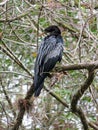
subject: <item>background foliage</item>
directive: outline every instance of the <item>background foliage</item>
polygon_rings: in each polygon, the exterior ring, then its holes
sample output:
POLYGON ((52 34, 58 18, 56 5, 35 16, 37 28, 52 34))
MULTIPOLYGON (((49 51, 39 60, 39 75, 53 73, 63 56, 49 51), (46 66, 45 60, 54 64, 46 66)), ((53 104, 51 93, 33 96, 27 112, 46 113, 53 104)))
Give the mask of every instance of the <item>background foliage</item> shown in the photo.
MULTIPOLYGON (((64 39, 64 52, 62 62, 57 66, 61 66, 82 63, 89 63, 98 60, 98 0, 61 0, 57 1, 53 0, 8 0, 1 0, 0 3, 0 66, 0 126, 2 130, 9 130, 13 126, 18 113, 18 100, 24 98, 27 91, 30 87, 33 82, 34 66, 38 46, 45 35, 43 31, 47 26, 52 25, 58 25, 62 31, 62 35, 64 39)), ((36 98, 32 104, 31 112, 30 110, 29 114, 25 113, 22 125, 19 130, 82 130, 83 127, 79 117, 71 112, 69 108, 67 108, 60 102, 46 91, 42 90, 41 94, 37 100, 36 98)), ((50 90, 63 100, 69 105, 70 105, 72 97, 82 84, 83 84, 87 77, 87 70, 73 70, 66 72, 66 74, 59 73, 58 75, 54 75, 51 79, 47 78, 45 84, 50 90), (60 80, 55 80, 57 76, 60 80), (54 86, 51 84, 55 82, 54 86)), ((92 84, 84 94, 81 99, 78 103, 82 108, 87 118, 91 123, 92 121, 98 130, 98 78, 96 70, 94 80, 92 84)), ((55 70, 52 74, 57 74, 55 70)), ((95 128, 90 127, 90 130, 95 128)))

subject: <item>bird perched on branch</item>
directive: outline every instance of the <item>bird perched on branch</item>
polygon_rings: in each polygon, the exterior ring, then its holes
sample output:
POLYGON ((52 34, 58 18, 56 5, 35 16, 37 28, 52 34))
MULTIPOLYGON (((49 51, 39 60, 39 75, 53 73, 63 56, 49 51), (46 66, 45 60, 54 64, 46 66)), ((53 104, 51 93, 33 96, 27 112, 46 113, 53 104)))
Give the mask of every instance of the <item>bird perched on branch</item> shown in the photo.
POLYGON ((57 26, 54 25, 47 27, 45 30, 46 33, 49 33, 43 40, 38 50, 38 54, 36 59, 34 71, 34 95, 35 97, 39 96, 40 93, 42 88, 43 88, 45 78, 49 75, 49 71, 51 71, 54 67, 58 61, 60 62, 62 58, 63 46, 63 40, 62 38, 60 29, 57 26))

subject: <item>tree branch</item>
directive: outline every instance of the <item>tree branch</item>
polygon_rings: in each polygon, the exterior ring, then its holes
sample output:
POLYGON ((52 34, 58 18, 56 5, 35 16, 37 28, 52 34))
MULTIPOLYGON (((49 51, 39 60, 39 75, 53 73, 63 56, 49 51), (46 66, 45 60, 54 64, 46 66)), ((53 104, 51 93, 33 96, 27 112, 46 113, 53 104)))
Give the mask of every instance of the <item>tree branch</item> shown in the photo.
POLYGON ((50 92, 48 93, 52 96, 63 105, 68 108, 69 108, 68 104, 58 96, 54 93, 49 90, 45 85, 44 88, 47 92, 50 92))
POLYGON ((84 114, 81 108, 77 106, 79 99, 81 98, 85 91, 86 91, 93 81, 94 77, 94 68, 93 70, 89 70, 88 73, 88 78, 87 79, 81 87, 74 95, 71 102, 71 109, 73 113, 77 113, 80 118, 82 123, 84 127, 84 130, 88 130, 88 123, 84 114))
POLYGON ((8 56, 16 63, 24 70, 33 78, 32 74, 30 72, 23 64, 17 57, 13 52, 4 42, 5 41, 2 41, 3 45, 2 47, 0 44, 0 49, 8 56), (4 47, 3 48, 3 46, 4 46, 4 47), (6 48, 6 49, 5 50, 5 48, 6 48))
POLYGON ((33 11, 33 8, 31 7, 29 8, 24 12, 16 17, 7 19, 0 19, 0 22, 13 22, 13 21, 21 19, 23 17, 24 17, 32 11, 33 11))
MULTIPOLYGON (((88 127, 88 123, 82 110, 83 109, 81 109, 77 107, 77 103, 78 101, 89 86, 92 82, 94 77, 94 71, 89 71, 89 75, 86 81, 85 82, 73 97, 71 104, 72 112, 76 114, 78 114, 78 117, 79 115, 82 122, 85 126, 84 127, 85 130, 89 130, 87 129, 88 127), (86 122, 85 124, 83 123, 86 122)), ((96 61, 96 62, 84 64, 83 63, 79 64, 71 65, 62 66, 61 69, 59 66, 58 72, 59 72, 67 70, 75 70, 84 69, 88 69, 88 70, 92 68, 93 69, 97 69, 98 67, 98 61, 96 61)), ((19 108, 19 112, 17 117, 16 122, 12 129, 13 130, 18 130, 20 125, 21 125, 24 114, 26 109, 24 105, 23 106, 23 102, 21 102, 21 107, 19 108)), ((46 92, 47 91, 55 98, 66 107, 69 108, 68 104, 55 94, 45 87, 46 92)), ((33 84, 32 84, 28 92, 27 93, 26 97, 23 99, 29 102, 34 92, 33 88, 33 84)), ((57 68, 56 66, 55 71, 57 71, 58 66, 57 68)))
POLYGON ((16 113, 14 109, 13 105, 10 98, 7 93, 4 85, 3 84, 1 76, 0 78, 0 83, 4 94, 7 101, 9 105, 10 109, 12 112, 14 116, 15 117, 16 117, 16 113))
POLYGON ((95 122, 90 122, 88 121, 89 126, 93 128, 94 130, 98 130, 98 124, 93 123, 95 122))
POLYGON ((22 124, 23 117, 25 113, 26 109, 26 105, 25 107, 24 102, 25 101, 28 103, 29 103, 30 99, 32 96, 34 92, 34 91, 33 87, 34 89, 33 85, 34 87, 33 83, 27 93, 26 98, 25 96, 24 101, 22 98, 19 103, 20 107, 19 108, 19 112, 15 123, 12 129, 13 130, 18 130, 20 125, 22 124))
POLYGON ((87 70, 92 69, 98 69, 98 61, 94 61, 96 62, 86 63, 74 64, 70 65, 60 66, 55 67, 55 71, 60 72, 69 71, 70 70, 74 70, 87 69, 87 70))

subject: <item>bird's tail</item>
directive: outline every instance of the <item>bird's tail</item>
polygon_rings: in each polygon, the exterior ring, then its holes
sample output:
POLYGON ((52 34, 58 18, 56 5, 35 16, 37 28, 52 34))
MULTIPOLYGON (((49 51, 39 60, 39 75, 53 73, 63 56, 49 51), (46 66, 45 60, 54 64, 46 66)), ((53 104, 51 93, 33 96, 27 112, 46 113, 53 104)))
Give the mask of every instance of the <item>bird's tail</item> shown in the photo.
POLYGON ((42 88, 43 88, 44 82, 45 77, 43 76, 35 75, 34 80, 34 96, 37 97, 39 96, 42 88))
POLYGON ((34 97, 38 97, 40 95, 41 91, 42 87, 43 89, 44 82, 37 88, 39 89, 36 89, 34 93, 34 97))

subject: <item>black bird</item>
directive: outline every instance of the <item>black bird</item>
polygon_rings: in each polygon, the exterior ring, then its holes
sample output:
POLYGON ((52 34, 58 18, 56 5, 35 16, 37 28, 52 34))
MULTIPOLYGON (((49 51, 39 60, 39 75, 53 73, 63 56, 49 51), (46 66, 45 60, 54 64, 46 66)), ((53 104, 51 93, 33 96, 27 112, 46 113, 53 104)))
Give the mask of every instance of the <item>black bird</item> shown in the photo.
POLYGON ((50 34, 46 36, 43 40, 38 50, 38 54, 36 59, 34 71, 34 95, 35 97, 39 96, 40 93, 42 88, 43 88, 44 83, 44 79, 49 75, 49 71, 52 70, 58 61, 60 62, 62 58, 63 46, 63 40, 62 38, 60 29, 57 26, 54 25, 47 27, 45 30, 46 33, 48 33, 50 34))

